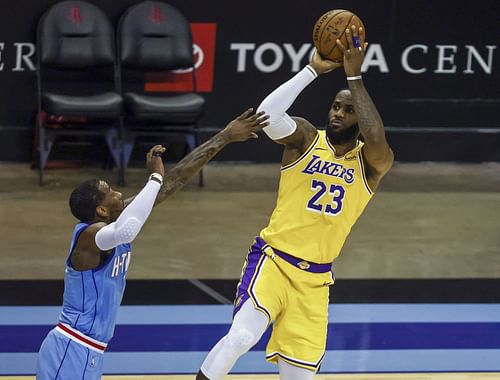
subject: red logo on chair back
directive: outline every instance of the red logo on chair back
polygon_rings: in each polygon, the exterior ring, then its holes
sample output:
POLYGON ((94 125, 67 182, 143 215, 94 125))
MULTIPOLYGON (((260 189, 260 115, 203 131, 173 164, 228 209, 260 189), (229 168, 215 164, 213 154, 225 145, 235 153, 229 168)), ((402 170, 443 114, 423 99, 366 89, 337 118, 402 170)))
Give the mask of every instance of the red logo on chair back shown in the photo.
MULTIPOLYGON (((195 66, 196 88, 196 92, 211 92, 213 88, 213 76, 216 40, 216 23, 192 23, 191 27, 193 39, 193 46, 195 66)), ((145 92, 189 92, 193 91, 192 74, 192 69, 180 70, 168 73, 147 73, 145 79, 145 92)))
POLYGON ((151 9, 150 19, 153 23, 160 24, 167 19, 166 18, 163 14, 162 15, 161 9, 158 5, 153 5, 151 9))
POLYGON ((77 5, 72 5, 71 9, 70 10, 69 20, 73 23, 78 25, 79 24, 82 22, 81 7, 77 5))

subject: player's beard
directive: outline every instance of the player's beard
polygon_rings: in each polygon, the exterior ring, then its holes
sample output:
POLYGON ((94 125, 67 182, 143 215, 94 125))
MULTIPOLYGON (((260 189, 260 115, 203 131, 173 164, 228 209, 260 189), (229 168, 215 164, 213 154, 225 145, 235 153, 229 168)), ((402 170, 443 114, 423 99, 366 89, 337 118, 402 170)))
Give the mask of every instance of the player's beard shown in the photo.
POLYGON ((327 126, 326 133, 331 143, 335 145, 342 145, 347 143, 357 138, 359 131, 359 127, 357 123, 349 127, 339 130, 335 130, 331 125, 327 126))

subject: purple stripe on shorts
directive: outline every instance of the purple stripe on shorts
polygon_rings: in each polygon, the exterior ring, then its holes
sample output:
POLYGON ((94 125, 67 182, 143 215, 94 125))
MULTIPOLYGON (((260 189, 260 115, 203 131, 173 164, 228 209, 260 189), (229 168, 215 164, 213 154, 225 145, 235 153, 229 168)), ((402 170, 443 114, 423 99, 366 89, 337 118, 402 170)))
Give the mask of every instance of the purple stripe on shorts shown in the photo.
POLYGON ((233 316, 234 317, 246 300, 250 297, 249 293, 251 292, 250 285, 253 278, 259 270, 259 262, 263 254, 261 250, 261 245, 258 243, 251 245, 250 251, 247 256, 247 261, 245 269, 243 273, 238 287, 235 301, 234 305, 233 316))

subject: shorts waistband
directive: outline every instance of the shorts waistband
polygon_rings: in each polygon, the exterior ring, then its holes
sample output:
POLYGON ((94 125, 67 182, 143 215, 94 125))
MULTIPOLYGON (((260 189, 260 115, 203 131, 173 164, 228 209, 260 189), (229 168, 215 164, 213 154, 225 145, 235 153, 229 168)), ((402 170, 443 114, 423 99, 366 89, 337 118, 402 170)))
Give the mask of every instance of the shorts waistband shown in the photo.
POLYGON ((68 325, 63 323, 59 323, 55 328, 55 330, 72 340, 96 352, 100 353, 104 353, 107 347, 107 343, 101 342, 89 337, 77 330, 68 325))
POLYGON ((332 263, 327 263, 321 264, 308 261, 293 256, 289 254, 272 247, 268 244, 260 237, 256 237, 256 241, 257 245, 261 250, 265 254, 272 258, 274 255, 278 256, 292 265, 297 267, 305 271, 313 273, 326 273, 331 271, 332 267, 332 263))

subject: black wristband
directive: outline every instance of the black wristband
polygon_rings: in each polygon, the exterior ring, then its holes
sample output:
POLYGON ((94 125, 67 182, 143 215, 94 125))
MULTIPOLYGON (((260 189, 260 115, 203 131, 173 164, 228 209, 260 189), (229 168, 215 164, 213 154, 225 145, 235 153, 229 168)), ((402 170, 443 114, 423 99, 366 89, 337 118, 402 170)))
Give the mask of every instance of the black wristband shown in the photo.
POLYGON ((162 179, 163 179, 161 175, 157 173, 152 173, 149 178, 149 180, 152 180, 162 185, 162 179))

